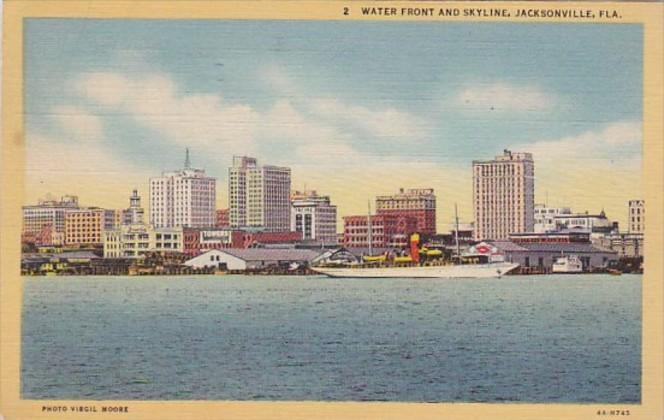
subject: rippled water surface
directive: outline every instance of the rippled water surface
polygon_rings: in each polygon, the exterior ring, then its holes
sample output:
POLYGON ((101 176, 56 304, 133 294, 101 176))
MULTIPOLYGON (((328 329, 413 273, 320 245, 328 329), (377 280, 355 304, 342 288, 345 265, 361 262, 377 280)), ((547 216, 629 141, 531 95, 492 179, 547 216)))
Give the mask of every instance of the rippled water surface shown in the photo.
POLYGON ((452 401, 593 402, 640 402, 641 306, 641 276, 580 275, 576 276, 516 276, 490 280, 334 279, 319 277, 200 276, 196 277, 98 277, 24 278, 22 363, 22 397, 33 399, 167 399, 452 401))

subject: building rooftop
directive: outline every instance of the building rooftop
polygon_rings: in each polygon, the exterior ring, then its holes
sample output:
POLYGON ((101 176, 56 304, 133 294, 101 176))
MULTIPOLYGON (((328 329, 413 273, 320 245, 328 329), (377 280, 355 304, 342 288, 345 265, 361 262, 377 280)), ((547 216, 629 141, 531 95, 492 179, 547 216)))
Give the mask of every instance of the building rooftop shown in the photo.
POLYGON ((427 197, 434 196, 434 188, 410 188, 408 189, 400 188, 398 192, 394 194, 388 195, 381 195, 376 197, 376 199, 383 200, 387 200, 391 199, 400 198, 427 197))
POLYGON ((24 259, 34 260, 35 259, 97 259, 102 258, 94 253, 90 251, 71 251, 73 252, 50 253, 27 253, 23 255, 24 259))
POLYGON ((522 244, 527 250, 535 252, 561 252, 584 253, 600 253, 609 252, 613 253, 614 251, 602 248, 600 248, 589 243, 526 243, 522 244))
POLYGON ((501 250, 509 252, 527 251, 534 252, 550 252, 573 253, 615 253, 615 251, 597 246, 590 243, 579 243, 575 242, 569 243, 544 243, 540 242, 516 244, 510 241, 494 241, 493 244, 501 250))
POLYGON ((78 196, 69 195, 65 195, 61 197, 59 201, 50 194, 47 194, 47 196, 38 200, 38 205, 31 205, 29 206, 46 207, 78 207, 78 196))
MULTIPOLYGON (((315 258, 323 252, 320 250, 298 249, 288 248, 257 248, 241 249, 228 248, 215 251, 223 252, 246 261, 309 261, 315 258)), ((216 250, 208 251, 209 252, 213 252, 216 250)))
POLYGON ((257 159, 252 157, 246 156, 233 156, 232 165, 232 167, 237 168, 253 168, 257 166, 257 159))
POLYGON ((568 213, 562 214, 557 214, 556 213, 555 218, 561 219, 582 218, 599 218, 606 219, 606 216, 604 212, 601 212, 598 214, 581 213, 567 214, 568 213))
MULTIPOLYGON (((188 168, 184 169, 172 171, 166 171, 162 172, 162 177, 172 177, 193 178, 217 179, 215 177, 207 176, 205 170, 201 169, 188 168)), ((160 177, 153 177, 149 179, 157 179, 160 177)))
POLYGON ((588 229, 575 227, 571 229, 564 229, 552 231, 540 232, 528 232, 510 233, 509 236, 512 237, 528 237, 532 236, 541 237, 564 236, 575 235, 590 235, 591 231, 588 229))
POLYGON ((500 241, 496 240, 498 241, 488 241, 502 251, 512 252, 515 251, 524 251, 528 250, 526 248, 515 243, 510 241, 500 241))
POLYGON ((291 192, 290 198, 293 205, 299 205, 316 204, 323 203, 330 204, 330 196, 323 195, 319 195, 316 190, 310 190, 308 191, 297 191, 291 192))
POLYGON ((521 161, 528 161, 532 162, 533 158, 532 154, 528 152, 513 152, 505 148, 502 155, 498 155, 492 160, 473 160, 473 164, 487 164, 500 162, 521 161))

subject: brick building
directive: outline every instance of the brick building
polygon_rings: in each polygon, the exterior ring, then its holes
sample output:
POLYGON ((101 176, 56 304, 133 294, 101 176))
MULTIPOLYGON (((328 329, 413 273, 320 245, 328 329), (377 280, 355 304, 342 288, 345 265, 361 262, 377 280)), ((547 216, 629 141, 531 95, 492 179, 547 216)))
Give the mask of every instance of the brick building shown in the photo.
POLYGON ((415 217, 404 216, 395 214, 381 214, 383 215, 361 216, 357 215, 344 217, 344 231, 343 246, 348 247, 368 247, 370 243, 369 236, 371 236, 371 247, 406 247, 408 244, 408 239, 411 233, 418 231, 418 219, 415 217), (371 221, 371 233, 369 230, 369 218, 371 221))
POLYGON ((432 235, 436 233, 436 197, 433 189, 405 189, 401 188, 397 194, 376 197, 376 215, 382 215, 411 217, 415 219, 417 224, 416 229, 419 233, 427 235, 432 235))
POLYGON ((265 245, 294 243, 301 240, 302 236, 301 232, 255 232, 243 230, 223 229, 185 228, 183 232, 183 253, 189 257, 193 257, 213 249, 243 248, 247 248, 265 245))
POLYGON ((230 214, 229 209, 218 209, 215 213, 215 227, 218 228, 226 228, 230 227, 230 214))
POLYGON ((68 211, 65 216, 65 224, 64 241, 67 246, 94 246, 103 244, 103 236, 104 232, 116 228, 120 223, 120 213, 114 210, 103 209, 99 208, 81 208, 68 211))

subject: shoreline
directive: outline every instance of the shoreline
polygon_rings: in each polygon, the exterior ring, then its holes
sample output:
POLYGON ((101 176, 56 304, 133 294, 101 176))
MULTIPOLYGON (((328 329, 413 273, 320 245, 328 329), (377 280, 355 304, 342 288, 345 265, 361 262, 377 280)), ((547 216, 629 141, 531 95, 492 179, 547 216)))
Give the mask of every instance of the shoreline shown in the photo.
MULTIPOLYGON (((201 277, 205 278, 216 277, 240 276, 245 277, 325 277, 333 279, 346 280, 354 280, 358 279, 365 280, 382 280, 387 278, 332 277, 317 273, 296 274, 276 273, 229 273, 173 274, 166 273, 162 274, 143 274, 139 275, 121 274, 68 274, 46 275, 39 275, 21 274, 21 278, 36 279, 44 278, 93 277, 111 277, 132 278, 175 277, 201 277)), ((617 275, 607 272, 584 272, 580 273, 523 273, 507 274, 501 277, 492 279, 499 280, 506 277, 514 277, 535 276, 539 277, 552 276, 559 276, 572 277, 592 275, 592 276, 605 275, 610 275, 614 277, 619 277, 623 275, 634 275, 643 276, 644 272, 636 272, 622 273, 617 275)), ((478 278, 411 278, 414 280, 423 280, 458 279, 473 280, 478 278)), ((402 277, 407 280, 410 277, 402 277)))

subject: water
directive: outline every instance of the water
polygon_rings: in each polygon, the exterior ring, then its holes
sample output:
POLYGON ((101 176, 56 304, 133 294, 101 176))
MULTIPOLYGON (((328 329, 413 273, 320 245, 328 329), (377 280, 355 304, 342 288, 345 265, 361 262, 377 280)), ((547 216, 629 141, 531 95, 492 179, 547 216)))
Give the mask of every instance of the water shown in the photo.
POLYGON ((576 276, 518 276, 487 280, 331 279, 320 277, 76 277, 24 278, 22 365, 22 396, 31 399, 107 399, 432 401, 613 402, 636 403, 640 401, 641 341, 641 276, 580 275, 576 276))

